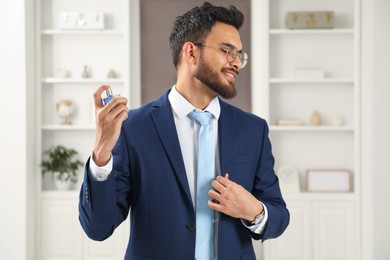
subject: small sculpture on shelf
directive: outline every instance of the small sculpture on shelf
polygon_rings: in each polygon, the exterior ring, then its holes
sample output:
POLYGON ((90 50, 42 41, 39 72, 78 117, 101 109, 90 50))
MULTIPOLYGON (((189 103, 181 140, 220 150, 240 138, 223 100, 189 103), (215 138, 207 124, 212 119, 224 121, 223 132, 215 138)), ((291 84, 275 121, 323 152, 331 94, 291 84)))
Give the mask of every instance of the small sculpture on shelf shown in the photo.
POLYGON ((117 75, 114 70, 111 69, 111 71, 110 69, 107 75, 107 78, 117 78, 117 75))
POLYGON ((310 121, 310 125, 314 126, 318 126, 321 125, 321 116, 317 110, 316 110, 311 114, 310 121))
POLYGON ((344 122, 344 118, 342 116, 338 115, 334 117, 333 120, 333 125, 336 126, 342 126, 344 122))
POLYGON ((70 121, 70 117, 73 115, 74 109, 73 101, 66 99, 58 102, 57 101, 56 107, 57 113, 63 121, 60 123, 63 125, 70 125, 73 123, 70 121))
POLYGON ((87 65, 84 65, 84 68, 81 76, 83 77, 81 78, 90 78, 90 73, 87 65))

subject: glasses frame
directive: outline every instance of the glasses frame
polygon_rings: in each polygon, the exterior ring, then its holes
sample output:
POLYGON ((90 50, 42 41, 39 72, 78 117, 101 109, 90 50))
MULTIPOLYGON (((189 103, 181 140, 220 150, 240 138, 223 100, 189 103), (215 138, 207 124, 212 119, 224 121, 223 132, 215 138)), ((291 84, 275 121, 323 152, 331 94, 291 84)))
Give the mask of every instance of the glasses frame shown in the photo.
POLYGON ((245 52, 240 51, 234 46, 229 46, 224 44, 216 45, 209 45, 199 42, 195 43, 193 43, 194 45, 204 47, 211 47, 218 48, 224 52, 225 52, 227 61, 230 63, 234 62, 237 58, 238 57, 240 61, 242 66, 241 68, 243 68, 247 65, 249 57, 249 55, 245 52))

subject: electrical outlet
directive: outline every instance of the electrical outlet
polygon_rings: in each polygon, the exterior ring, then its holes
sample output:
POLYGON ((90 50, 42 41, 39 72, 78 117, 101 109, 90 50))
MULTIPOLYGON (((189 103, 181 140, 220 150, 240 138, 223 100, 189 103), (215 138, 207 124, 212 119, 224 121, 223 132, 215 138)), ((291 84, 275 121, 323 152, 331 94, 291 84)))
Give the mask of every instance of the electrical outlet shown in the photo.
POLYGON ((105 25, 104 17, 104 13, 100 12, 59 12, 59 29, 80 30, 103 30, 105 25))

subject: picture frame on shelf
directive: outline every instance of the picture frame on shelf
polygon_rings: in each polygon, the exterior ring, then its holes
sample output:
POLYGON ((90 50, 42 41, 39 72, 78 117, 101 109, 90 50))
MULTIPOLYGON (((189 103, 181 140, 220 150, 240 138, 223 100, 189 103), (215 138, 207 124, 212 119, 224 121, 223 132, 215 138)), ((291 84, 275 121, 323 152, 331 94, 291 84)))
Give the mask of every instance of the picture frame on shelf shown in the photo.
POLYGON ((306 172, 306 190, 309 192, 352 192, 352 172, 347 169, 308 169, 306 172))

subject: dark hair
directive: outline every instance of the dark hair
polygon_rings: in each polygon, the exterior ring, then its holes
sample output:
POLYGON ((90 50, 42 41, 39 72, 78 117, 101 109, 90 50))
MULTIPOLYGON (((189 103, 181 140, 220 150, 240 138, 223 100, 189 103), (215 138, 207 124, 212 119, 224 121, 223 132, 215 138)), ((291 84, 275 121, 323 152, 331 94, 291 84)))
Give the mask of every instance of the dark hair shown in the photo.
POLYGON ((213 5, 206 1, 202 6, 193 8, 181 16, 177 17, 173 24, 169 39, 174 67, 177 68, 182 47, 185 42, 199 42, 203 40, 211 30, 211 29, 217 21, 225 23, 233 26, 238 30, 240 29, 244 21, 244 15, 236 7, 232 5, 228 8, 213 5))

